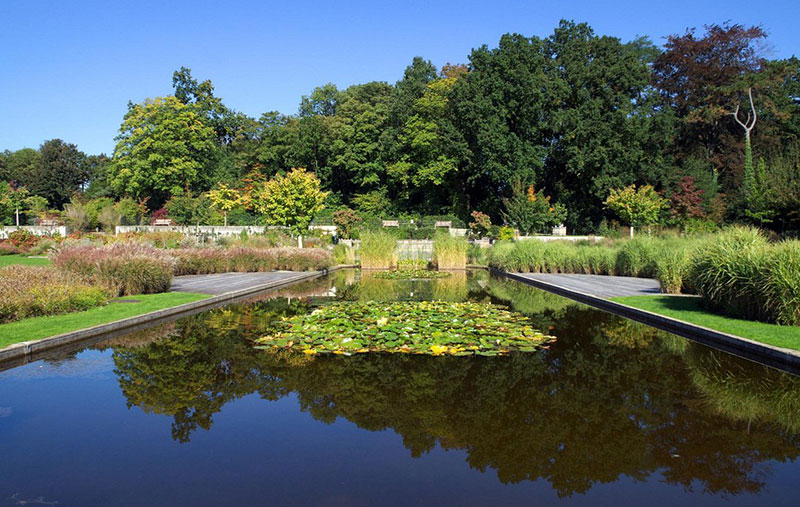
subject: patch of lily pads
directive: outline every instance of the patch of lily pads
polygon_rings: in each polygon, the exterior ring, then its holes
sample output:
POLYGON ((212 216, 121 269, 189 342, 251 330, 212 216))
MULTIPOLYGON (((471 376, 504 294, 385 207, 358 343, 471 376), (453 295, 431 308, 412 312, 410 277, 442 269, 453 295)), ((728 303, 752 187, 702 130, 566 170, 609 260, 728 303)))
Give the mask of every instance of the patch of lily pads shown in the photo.
POLYGON ((372 352, 464 356, 495 356, 517 351, 532 352, 545 347, 556 338, 544 334, 533 328, 528 318, 495 305, 469 302, 457 303, 436 301, 379 303, 340 302, 319 307, 312 312, 282 319, 273 333, 257 340, 257 348, 279 350, 291 350, 311 355, 320 354, 342 354, 347 355, 372 352))
POLYGON ((421 279, 437 279, 451 276, 451 273, 444 271, 439 271, 423 269, 399 269, 397 270, 377 272, 372 276, 379 279, 398 280, 421 279))

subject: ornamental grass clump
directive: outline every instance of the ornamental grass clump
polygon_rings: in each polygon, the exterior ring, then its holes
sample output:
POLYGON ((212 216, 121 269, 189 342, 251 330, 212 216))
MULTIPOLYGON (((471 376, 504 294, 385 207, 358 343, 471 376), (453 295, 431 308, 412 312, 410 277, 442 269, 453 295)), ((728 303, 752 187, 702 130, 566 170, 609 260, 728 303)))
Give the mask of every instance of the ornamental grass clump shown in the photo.
POLYGON ((759 291, 763 293, 763 303, 766 313, 779 324, 800 326, 800 240, 786 240, 772 247, 767 264, 767 268, 758 284, 759 291))
POLYGON ((659 241, 653 238, 647 237, 638 237, 622 243, 618 251, 616 258, 615 273, 622 276, 641 277, 651 278, 655 276, 656 269, 655 256, 659 249, 658 245, 659 241))
POLYGON ((302 249, 293 247, 273 248, 254 248, 242 247, 226 248, 212 247, 208 248, 176 249, 170 252, 176 260, 175 269, 175 275, 206 274, 233 272, 265 272, 279 270, 304 271, 325 269, 331 266, 333 261, 331 253, 325 249, 311 248, 302 249))
POLYGON ((112 294, 117 296, 139 294, 159 293, 168 291, 171 285, 175 262, 172 256, 166 251, 146 244, 129 242, 130 243, 115 243, 104 246, 82 245, 64 246, 52 252, 50 257, 55 266, 66 272, 74 273, 108 289, 112 294))
POLYGON ((769 316, 764 304, 764 281, 769 278, 766 272, 770 256, 770 245, 758 229, 746 227, 731 227, 712 237, 700 248, 695 251, 688 272, 692 285, 708 307, 732 316, 758 320, 768 320, 769 316))
POLYGON ((378 230, 380 231, 366 231, 361 234, 360 253, 360 261, 362 269, 389 269, 396 265, 397 261, 397 241, 395 236, 389 232, 378 230))
POLYGON ((61 272, 50 267, 40 267, 13 265, 0 269, 0 324, 31 317, 60 314, 87 309, 104 304, 110 294, 103 288, 91 285, 77 275, 61 272))
POLYGON ((434 236, 433 247, 433 263, 440 269, 466 269, 468 245, 468 243, 465 237, 455 237, 450 235, 449 232, 439 232, 434 236))

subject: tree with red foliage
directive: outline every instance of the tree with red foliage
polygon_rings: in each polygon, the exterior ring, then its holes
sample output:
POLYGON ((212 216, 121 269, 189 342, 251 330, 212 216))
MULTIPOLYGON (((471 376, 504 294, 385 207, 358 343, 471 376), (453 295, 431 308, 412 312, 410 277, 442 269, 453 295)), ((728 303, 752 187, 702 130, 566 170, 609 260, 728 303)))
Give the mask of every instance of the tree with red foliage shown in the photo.
POLYGON ((742 166, 741 134, 731 116, 733 109, 745 97, 748 87, 759 81, 755 77, 766 64, 759 51, 758 43, 767 37, 762 27, 725 24, 705 25, 705 34, 699 38, 693 28, 682 35, 672 35, 667 38, 664 51, 653 63, 653 80, 667 106, 673 109, 680 121, 679 133, 675 147, 678 157, 696 157, 706 160, 710 171, 715 167, 731 186, 735 185, 742 166))
POLYGON ((670 208, 673 217, 679 224, 683 225, 689 219, 696 218, 701 219, 707 217, 702 205, 702 198, 704 190, 695 188, 694 178, 689 176, 685 176, 677 183, 677 187, 670 197, 671 204, 670 208))

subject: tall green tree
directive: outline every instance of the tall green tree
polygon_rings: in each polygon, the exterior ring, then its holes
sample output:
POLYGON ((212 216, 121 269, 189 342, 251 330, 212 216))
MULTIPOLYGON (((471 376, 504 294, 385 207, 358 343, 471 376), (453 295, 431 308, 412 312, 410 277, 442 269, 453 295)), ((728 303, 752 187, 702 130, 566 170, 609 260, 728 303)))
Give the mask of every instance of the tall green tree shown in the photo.
POLYGON ((32 195, 38 195, 47 199, 54 206, 60 209, 68 202, 75 193, 81 190, 88 179, 86 160, 86 155, 78 149, 76 145, 64 142, 60 139, 44 141, 39 150, 40 155, 38 163, 25 174, 23 182, 32 195))
POLYGON ((147 100, 140 104, 130 104, 121 126, 111 164, 108 169, 109 183, 117 194, 141 198, 151 197, 150 206, 157 206, 166 201, 169 196, 186 190, 205 190, 210 185, 209 176, 216 149, 214 129, 190 106, 184 104, 174 97, 161 97, 147 100))
POLYGON ((298 236, 298 245, 302 248, 302 236, 306 233, 311 222, 315 215, 323 209, 327 192, 321 191, 319 179, 312 173, 307 172, 304 168, 296 168, 285 175, 279 176, 254 186, 249 197, 249 201, 254 209, 265 218, 268 223, 287 227, 298 236))

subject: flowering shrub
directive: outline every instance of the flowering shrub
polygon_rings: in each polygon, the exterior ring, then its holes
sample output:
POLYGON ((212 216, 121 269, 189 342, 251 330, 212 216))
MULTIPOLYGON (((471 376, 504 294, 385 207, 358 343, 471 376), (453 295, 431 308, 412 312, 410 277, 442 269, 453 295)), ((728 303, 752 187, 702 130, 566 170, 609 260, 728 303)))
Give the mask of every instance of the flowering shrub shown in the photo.
POLYGON ((265 249, 241 247, 233 248, 207 248, 177 249, 170 251, 176 260, 175 269, 175 275, 222 273, 227 272, 262 272, 278 270, 306 271, 323 269, 332 265, 332 257, 330 252, 324 249, 308 248, 303 249, 286 247, 265 249))
POLYGON ((333 213, 333 222, 337 229, 337 235, 341 238, 349 239, 353 237, 356 228, 360 225, 363 220, 356 212, 349 208, 344 208, 333 213))
POLYGON ((37 239, 30 231, 19 229, 12 232, 8 234, 8 240, 16 247, 21 251, 25 251, 35 244, 37 239))
POLYGON ((109 295, 103 288, 92 286, 77 275, 62 273, 50 267, 37 267, 17 265, 11 265, 0 270, 0 324, 29 317, 58 314, 88 309, 105 303, 109 295))
POLYGON ((63 246, 52 253, 51 258, 54 264, 65 271, 76 273, 106 288, 116 295, 156 293, 168 291, 171 284, 175 262, 167 251, 139 243, 116 243, 104 246, 84 245, 63 246))

